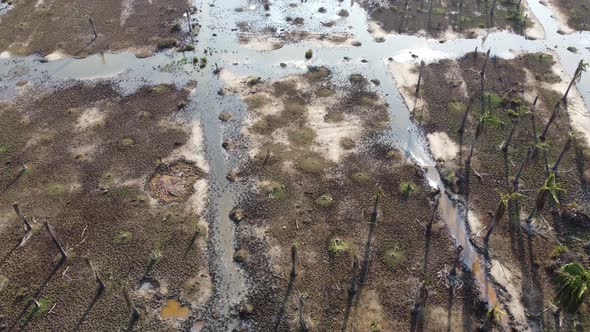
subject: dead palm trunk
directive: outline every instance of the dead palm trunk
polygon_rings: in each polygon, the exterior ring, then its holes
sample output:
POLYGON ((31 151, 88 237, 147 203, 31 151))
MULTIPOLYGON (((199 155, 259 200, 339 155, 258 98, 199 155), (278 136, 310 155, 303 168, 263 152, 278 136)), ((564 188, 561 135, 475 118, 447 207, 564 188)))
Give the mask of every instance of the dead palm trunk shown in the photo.
POLYGON ((300 328, 302 332, 308 332, 309 330, 309 328, 305 319, 304 302, 303 296, 300 295, 299 298, 299 320, 300 328))
POLYGON ((357 275, 358 269, 358 261, 355 257, 353 260, 352 274, 351 281, 351 285, 348 291, 349 291, 349 294, 353 295, 357 293, 358 289, 357 275))
POLYGON ((46 221, 44 225, 48 232, 50 236, 50 237, 54 243, 58 248, 62 257, 61 258, 62 262, 67 259, 67 254, 66 252, 57 238, 53 229, 46 221))
POLYGON ((291 248, 291 263, 292 261, 291 270, 291 278, 295 278, 297 275, 296 267, 297 257, 297 244, 293 244, 291 248))
POLYGON ((123 294, 126 302, 131 312, 131 319, 129 325, 129 326, 133 326, 138 319, 140 318, 141 314, 140 312, 135 305, 128 292, 127 287, 123 287, 123 294))
POLYGON ((567 89, 562 98, 562 100, 567 106, 567 98, 570 91, 570 90, 576 81, 581 77, 581 73, 585 70, 585 66, 583 60, 580 60, 580 61, 569 84, 567 89))
POLYGON ((430 31, 431 27, 432 10, 433 8, 433 1, 430 1, 428 14, 427 27, 427 31, 430 31))
POLYGON ((541 141, 545 141, 546 136, 550 126, 555 120, 559 114, 561 106, 560 107, 561 101, 558 101, 555 106, 552 114, 542 133, 540 137, 541 141))
POLYGON ((493 27, 494 23, 494 10, 496 6, 496 0, 493 0, 492 6, 490 14, 490 23, 493 27))
POLYGON ((13 206, 13 207, 15 211, 18 216, 19 220, 22 221, 26 232, 28 232, 33 229, 30 223, 23 214, 19 206, 18 207, 18 203, 14 203, 13 206))
POLYGON ((464 133, 466 122, 473 100, 473 98, 470 98, 468 102, 468 104, 463 117, 461 125, 458 131, 458 132, 460 135, 462 137, 464 133))
POLYGON ((419 74, 417 84, 415 91, 414 108, 414 110, 411 111, 414 112, 417 102, 418 96, 419 96, 420 88, 423 73, 424 65, 425 67, 425 62, 423 61, 421 61, 419 72, 419 74))
POLYGON ((463 249, 464 249, 462 245, 459 245, 456 250, 456 254, 453 265, 449 274, 451 278, 456 276, 456 271, 458 264, 459 266, 459 262, 463 249))
POLYGON ((459 21, 458 23, 459 31, 462 31, 462 22, 463 6, 464 0, 460 0, 459 9, 459 13, 458 17, 459 21))
POLYGON ((536 96, 532 105, 530 109, 531 117, 531 123, 533 132, 533 136, 535 145, 536 146, 538 142, 538 137, 537 135, 535 114, 536 110, 535 109, 538 98, 538 96, 536 96))
POLYGON ((505 212, 506 206, 504 202, 501 197, 499 204, 498 202, 498 204, 494 217, 494 219, 487 232, 484 238, 484 243, 487 249, 488 245, 489 239, 495 227, 501 220, 505 212))
POLYGON ((509 135, 507 139, 502 146, 501 150, 503 151, 501 152, 507 153, 508 151, 509 146, 514 133, 519 121, 519 119, 518 118, 513 121, 513 125, 510 131, 509 135))
MULTIPOLYGON (((485 71, 489 57, 490 53, 490 49, 488 49, 483 63, 482 68, 479 74, 480 76, 480 87, 481 101, 481 105, 480 109, 482 115, 484 112, 485 105, 484 94, 484 89, 485 71)), ((486 4, 487 4, 487 0, 486 0, 486 4)))
POLYGON ((426 302, 428 298, 428 289, 424 280, 417 289, 415 295, 414 302, 411 311, 412 320, 414 323, 412 327, 412 332, 420 330, 419 325, 419 320, 422 315, 426 302))
POLYGON ((522 174, 528 165, 534 153, 534 149, 533 147, 529 147, 527 151, 527 154, 525 158, 521 164, 518 171, 515 176, 514 183, 514 192, 517 193, 519 192, 519 180, 522 174))
POLYGON ((88 16, 90 25, 91 25, 92 33, 93 33, 93 37, 91 41, 92 42, 96 40, 97 38, 97 34, 94 22, 93 21, 92 17, 88 16))
POLYGON ((562 160, 566 152, 571 148, 572 142, 572 138, 573 137, 569 136, 558 158, 552 168, 552 172, 557 173, 557 171, 559 164, 562 160))
POLYGON ((471 145, 470 150, 468 157, 466 161, 467 170, 469 170, 471 163, 472 158, 475 148, 476 144, 477 144, 482 132, 483 132, 484 123, 481 121, 479 121, 476 130, 476 132, 471 145))
POLYGON ((97 296, 100 296, 106 287, 104 283, 101 279, 98 273, 90 259, 86 259, 86 261, 91 270, 93 274, 93 276, 96 282, 98 283, 99 287, 97 291, 97 296))

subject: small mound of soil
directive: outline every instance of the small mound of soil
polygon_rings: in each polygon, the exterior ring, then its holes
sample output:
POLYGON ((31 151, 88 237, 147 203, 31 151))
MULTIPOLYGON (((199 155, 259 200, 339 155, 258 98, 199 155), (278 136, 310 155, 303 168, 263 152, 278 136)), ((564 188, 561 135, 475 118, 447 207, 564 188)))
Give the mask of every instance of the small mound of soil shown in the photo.
POLYGON ((150 195, 161 203, 185 202, 191 194, 194 192, 193 184, 204 176, 204 172, 194 164, 184 160, 179 160, 168 164, 161 164, 157 169, 149 180, 147 185, 147 189, 150 195))

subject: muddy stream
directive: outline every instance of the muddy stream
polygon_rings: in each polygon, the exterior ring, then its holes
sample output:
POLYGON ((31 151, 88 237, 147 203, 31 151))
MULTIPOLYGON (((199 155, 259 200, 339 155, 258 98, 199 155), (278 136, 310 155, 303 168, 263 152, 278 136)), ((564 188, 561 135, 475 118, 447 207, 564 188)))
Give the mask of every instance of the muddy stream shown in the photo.
MULTIPOLYGON (((391 127, 387 136, 389 143, 401 149, 419 165, 427 169, 427 175, 430 185, 445 191, 422 132, 411 122, 410 116, 387 65, 389 57, 398 62, 434 61, 446 58, 456 58, 477 48, 481 51, 491 50, 491 54, 505 58, 514 57, 517 52, 531 52, 551 50, 557 54, 563 70, 570 76, 580 59, 590 60, 590 33, 558 34, 559 24, 552 16, 551 10, 535 0, 529 0, 529 6, 544 29, 545 40, 528 40, 521 36, 506 32, 497 32, 475 39, 455 39, 441 43, 437 40, 405 35, 388 35, 383 43, 378 43, 368 31, 368 18, 364 9, 354 2, 302 3, 296 8, 290 9, 289 14, 306 18, 306 30, 320 33, 325 30, 319 22, 308 18, 317 13, 320 6, 326 7, 331 14, 343 8, 351 14, 345 20, 353 39, 361 42, 363 46, 329 45, 312 40, 289 44, 273 51, 258 51, 240 44, 235 28, 238 21, 249 15, 256 22, 272 22, 288 31, 294 27, 284 22, 285 12, 278 6, 271 6, 266 18, 263 10, 252 11, 262 4, 251 2, 244 12, 239 13, 234 10, 238 4, 232 1, 194 1, 198 12, 191 18, 201 26, 194 52, 181 53, 172 51, 162 52, 147 58, 140 59, 129 53, 95 55, 83 59, 63 58, 43 63, 40 57, 11 57, 7 54, 0 54, 0 98, 9 99, 20 93, 17 83, 21 81, 34 82, 38 88, 58 89, 77 80, 113 80, 124 92, 129 93, 145 84, 173 83, 182 86, 192 80, 197 81, 197 87, 192 92, 189 106, 191 121, 200 121, 205 142, 205 151, 209 165, 209 191, 208 206, 210 270, 215 284, 212 302, 209 308, 216 320, 209 325, 214 330, 232 330, 240 325, 235 306, 248 296, 248 280, 232 259, 235 245, 235 226, 228 216, 246 185, 231 184, 225 177, 228 171, 240 163, 240 155, 225 153, 221 144, 224 139, 239 137, 239 125, 247 107, 235 96, 223 96, 217 93, 225 85, 219 75, 215 75, 212 68, 216 65, 240 77, 252 75, 268 80, 305 72, 309 65, 324 65, 332 71, 335 81, 345 82, 351 73, 360 73, 370 79, 378 79, 381 83, 376 90, 385 97, 390 109, 391 127), (208 66, 203 70, 179 61, 184 57, 203 56, 206 49, 208 66), (217 118, 221 111, 229 111, 235 120, 230 124, 222 124, 217 118), (313 60, 305 61, 304 53, 310 47, 314 52, 313 60), (566 50, 569 45, 578 48, 576 55, 566 50)), ((480 286, 482 299, 491 305, 500 301, 492 284, 494 277, 484 273, 483 260, 469 241, 469 228, 465 221, 464 208, 460 198, 443 194, 439 205, 440 213, 457 245, 463 245, 464 263, 472 272, 480 286)), ((516 299, 504 305, 516 319, 526 319, 522 305, 516 299)), ((590 99, 590 78, 587 74, 576 86, 587 103, 590 99)))

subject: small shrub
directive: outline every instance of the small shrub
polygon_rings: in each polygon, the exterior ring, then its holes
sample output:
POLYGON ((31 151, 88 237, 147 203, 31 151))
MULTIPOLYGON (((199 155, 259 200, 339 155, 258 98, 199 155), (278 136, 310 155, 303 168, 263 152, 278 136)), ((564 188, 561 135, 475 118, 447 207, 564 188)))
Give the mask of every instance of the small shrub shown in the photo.
POLYGON ((337 256, 349 249, 348 248, 348 243, 338 238, 333 238, 335 239, 330 240, 328 249, 330 253, 337 256))
POLYGON ((550 257, 553 259, 559 258, 562 254, 568 252, 569 250, 567 246, 562 245, 558 245, 557 247, 556 245, 551 253, 550 257))
POLYGON ((310 49, 308 49, 305 53, 305 58, 307 59, 311 59, 313 55, 313 51, 310 49))
POLYGON ((400 185, 400 192, 401 192, 403 196, 408 197, 416 190, 416 186, 413 182, 409 181, 411 182, 402 182, 400 185))
POLYGON ((200 68, 202 68, 206 67, 207 63, 207 58, 205 57, 201 57, 200 62, 200 68))

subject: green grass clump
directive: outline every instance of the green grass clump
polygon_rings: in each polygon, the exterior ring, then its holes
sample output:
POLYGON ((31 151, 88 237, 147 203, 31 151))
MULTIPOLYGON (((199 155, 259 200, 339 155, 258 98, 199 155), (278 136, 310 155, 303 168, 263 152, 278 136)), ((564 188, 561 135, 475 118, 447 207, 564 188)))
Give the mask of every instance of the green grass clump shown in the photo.
POLYGON ((308 49, 305 53, 305 58, 307 59, 311 59, 313 55, 313 51, 310 49, 308 49))
POLYGON ((64 194, 65 192, 65 188, 62 184, 54 183, 55 184, 50 184, 47 188, 47 193, 52 196, 60 196, 64 194))
POLYGON ((206 67, 207 63, 207 58, 205 57, 201 57, 200 60, 200 68, 202 68, 206 67))
POLYGON ((405 252, 400 248, 396 246, 387 250, 383 253, 383 260, 386 265, 391 268, 394 269, 396 268, 405 261, 406 255, 405 257, 405 252))
POLYGON ((330 240, 328 249, 330 253, 337 256, 349 249, 348 248, 348 243, 343 240, 338 238, 333 238, 335 239, 330 240))

